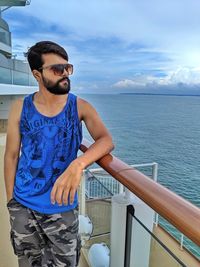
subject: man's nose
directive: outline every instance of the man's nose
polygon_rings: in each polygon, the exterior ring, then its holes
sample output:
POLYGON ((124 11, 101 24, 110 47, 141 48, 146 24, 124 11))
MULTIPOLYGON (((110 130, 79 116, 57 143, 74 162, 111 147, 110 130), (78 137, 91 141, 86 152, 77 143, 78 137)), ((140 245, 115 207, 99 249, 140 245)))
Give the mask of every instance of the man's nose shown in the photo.
POLYGON ((69 75, 68 71, 64 68, 64 70, 62 74, 63 77, 68 77, 69 75))

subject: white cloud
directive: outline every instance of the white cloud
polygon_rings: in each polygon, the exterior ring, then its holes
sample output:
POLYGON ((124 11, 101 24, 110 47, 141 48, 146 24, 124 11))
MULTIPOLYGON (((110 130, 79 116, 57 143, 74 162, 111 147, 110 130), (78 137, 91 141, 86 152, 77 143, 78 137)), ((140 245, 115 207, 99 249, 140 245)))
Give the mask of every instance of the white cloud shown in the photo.
POLYGON ((187 84, 200 84, 200 69, 196 68, 192 69, 188 68, 179 68, 174 72, 170 74, 170 82, 176 84, 181 82, 187 84))
POLYGON ((187 85, 199 85, 200 83, 200 69, 182 68, 180 68, 173 72, 170 72, 167 76, 163 77, 145 76, 141 76, 135 77, 132 79, 126 79, 119 81, 114 84, 113 83, 113 87, 118 88, 129 88, 142 87, 147 86, 145 87, 152 86, 159 86, 176 85, 180 83, 187 85))
POLYGON ((119 81, 114 84, 113 87, 119 88, 123 88, 138 87, 144 86, 146 85, 145 82, 133 80, 128 79, 124 79, 124 80, 119 81))

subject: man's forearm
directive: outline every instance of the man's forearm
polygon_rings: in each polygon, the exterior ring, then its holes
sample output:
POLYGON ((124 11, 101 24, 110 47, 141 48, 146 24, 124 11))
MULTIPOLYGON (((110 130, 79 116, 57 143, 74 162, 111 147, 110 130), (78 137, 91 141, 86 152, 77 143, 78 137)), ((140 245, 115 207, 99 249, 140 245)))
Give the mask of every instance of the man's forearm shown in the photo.
POLYGON ((60 204, 64 203, 68 203, 68 198, 70 195, 70 203, 72 204, 74 201, 74 197, 82 176, 82 173, 85 168, 99 159, 110 152, 114 147, 113 143, 112 142, 112 138, 108 135, 107 135, 95 140, 95 141, 85 153, 77 158, 73 161, 71 163, 65 171, 65 172, 58 177, 53 187, 51 194, 51 201, 53 204, 56 202, 60 204))
POLYGON ((86 168, 88 166, 105 155, 109 153, 113 150, 114 146, 112 140, 113 139, 109 136, 105 136, 105 137, 100 138, 93 143, 87 151, 82 155, 78 157, 75 161, 79 164, 81 165, 82 169, 86 168))
POLYGON ((14 183, 15 179, 17 163, 18 163, 18 158, 13 158, 5 154, 4 159, 4 175, 5 185, 7 197, 7 201, 8 201, 12 198, 13 194, 14 183))

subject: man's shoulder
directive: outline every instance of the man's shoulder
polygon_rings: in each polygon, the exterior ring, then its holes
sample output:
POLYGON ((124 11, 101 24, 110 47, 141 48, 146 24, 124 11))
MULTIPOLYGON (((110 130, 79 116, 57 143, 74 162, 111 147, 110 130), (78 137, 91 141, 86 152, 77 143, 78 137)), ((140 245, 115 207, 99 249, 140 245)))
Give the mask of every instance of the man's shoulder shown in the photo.
POLYGON ((19 98, 17 99, 16 99, 12 102, 10 110, 10 118, 17 118, 15 119, 19 120, 21 113, 23 105, 24 98, 23 100, 23 98, 19 98))
POLYGON ((19 98, 15 99, 12 103, 12 108, 21 108, 23 105, 24 99, 22 98, 19 98))
POLYGON ((94 107, 86 100, 82 98, 78 97, 77 98, 77 106, 80 113, 84 113, 88 111, 92 108, 94 107))
POLYGON ((81 106, 90 105, 90 103, 84 99, 77 96, 77 104, 81 106))
POLYGON ((77 107, 80 120, 82 120, 86 117, 89 112, 89 110, 91 106, 91 104, 87 101, 84 99, 77 96, 77 107))
POLYGON ((24 97, 20 97, 16 99, 12 102, 12 107, 21 108, 22 109, 24 101, 27 99, 27 100, 31 97, 32 97, 33 94, 29 94, 24 97))

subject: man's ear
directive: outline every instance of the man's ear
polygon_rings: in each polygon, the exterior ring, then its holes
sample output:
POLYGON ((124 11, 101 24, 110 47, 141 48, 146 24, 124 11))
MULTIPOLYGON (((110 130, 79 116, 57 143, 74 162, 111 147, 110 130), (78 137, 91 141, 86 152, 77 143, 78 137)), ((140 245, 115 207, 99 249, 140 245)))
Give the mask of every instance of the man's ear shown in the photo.
POLYGON ((32 73, 36 80, 39 81, 41 76, 40 72, 37 70, 33 70, 32 73))

